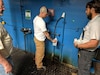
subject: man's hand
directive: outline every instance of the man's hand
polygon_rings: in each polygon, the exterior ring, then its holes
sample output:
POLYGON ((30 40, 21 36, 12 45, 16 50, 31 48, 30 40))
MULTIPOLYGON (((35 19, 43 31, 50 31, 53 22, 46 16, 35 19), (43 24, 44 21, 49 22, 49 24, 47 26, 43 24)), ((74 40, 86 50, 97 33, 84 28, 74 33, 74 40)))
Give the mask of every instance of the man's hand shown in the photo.
POLYGON ((75 41, 74 45, 77 49, 78 47, 78 45, 75 41))
POLYGON ((0 57, 0 63, 4 68, 6 73, 10 73, 12 70, 12 65, 6 60, 8 59, 5 59, 1 54, 0 57))
POLYGON ((12 68, 11 64, 7 61, 6 60, 3 64, 3 66, 5 70, 6 73, 8 73, 12 72, 12 68))
POLYGON ((52 42, 55 43, 58 41, 55 39, 53 39, 52 42))

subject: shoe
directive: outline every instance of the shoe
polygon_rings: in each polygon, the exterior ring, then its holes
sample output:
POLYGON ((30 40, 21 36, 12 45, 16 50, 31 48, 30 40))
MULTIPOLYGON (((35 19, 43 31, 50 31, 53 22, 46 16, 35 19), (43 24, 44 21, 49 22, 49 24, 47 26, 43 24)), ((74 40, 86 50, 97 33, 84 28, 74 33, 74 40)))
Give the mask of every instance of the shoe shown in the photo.
POLYGON ((38 71, 46 71, 46 67, 44 66, 41 67, 43 68, 37 68, 38 71))

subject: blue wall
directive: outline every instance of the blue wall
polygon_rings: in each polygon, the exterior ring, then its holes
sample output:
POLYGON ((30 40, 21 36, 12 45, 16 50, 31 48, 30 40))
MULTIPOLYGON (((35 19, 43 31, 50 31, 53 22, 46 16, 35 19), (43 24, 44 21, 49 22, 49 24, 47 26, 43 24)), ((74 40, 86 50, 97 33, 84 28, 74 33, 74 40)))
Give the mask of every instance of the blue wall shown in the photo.
POLYGON ((29 51, 30 52, 34 53, 35 51, 35 47, 33 39, 34 32, 33 31, 33 26, 32 22, 35 16, 38 15, 39 11, 39 8, 44 5, 48 8, 54 9, 55 13, 55 16, 51 18, 52 17, 47 17, 45 20, 47 24, 47 27, 50 32, 52 37, 55 35, 53 35, 54 31, 54 28, 56 24, 56 22, 61 16, 64 11, 66 14, 66 15, 65 19, 62 19, 58 22, 56 30, 56 33, 60 35, 58 36, 56 36, 58 40, 58 46, 56 47, 52 46, 52 43, 48 40, 46 40, 46 51, 48 54, 52 54, 53 53, 58 57, 60 61, 71 64, 72 65, 76 67, 77 67, 77 56, 78 50, 74 47, 73 42, 74 38, 79 38, 80 33, 82 32, 82 28, 86 25, 87 21, 87 19, 85 13, 85 6, 88 1, 91 1, 89 0, 8 0, 4 0, 5 8, 6 8, 4 14, 3 19, 7 22, 5 26, 8 31, 11 35, 13 39, 14 48, 15 47, 20 48, 20 49, 29 51), (28 34, 24 36, 23 32, 21 32, 21 28, 23 28, 23 27, 27 28, 31 28, 32 32, 31 34, 28 34), (31 12, 31 19, 26 19, 25 16, 25 12, 26 10, 30 10, 31 12), (26 48, 25 46, 26 44, 26 48))

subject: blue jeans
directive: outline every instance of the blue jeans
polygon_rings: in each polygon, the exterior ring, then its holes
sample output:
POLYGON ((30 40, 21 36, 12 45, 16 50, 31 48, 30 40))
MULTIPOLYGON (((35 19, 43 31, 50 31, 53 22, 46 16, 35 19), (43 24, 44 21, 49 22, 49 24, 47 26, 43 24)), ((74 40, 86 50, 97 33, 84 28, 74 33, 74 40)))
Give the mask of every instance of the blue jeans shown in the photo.
MULTIPOLYGON (((11 73, 5 73, 4 67, 0 64, 0 75, 14 75, 11 73)), ((12 59, 9 57, 7 59, 9 63, 11 63, 13 65, 12 59)))
POLYGON ((91 52, 84 50, 80 50, 79 52, 80 54, 78 62, 78 75, 90 75, 90 71, 92 60, 95 54, 95 52, 91 52))

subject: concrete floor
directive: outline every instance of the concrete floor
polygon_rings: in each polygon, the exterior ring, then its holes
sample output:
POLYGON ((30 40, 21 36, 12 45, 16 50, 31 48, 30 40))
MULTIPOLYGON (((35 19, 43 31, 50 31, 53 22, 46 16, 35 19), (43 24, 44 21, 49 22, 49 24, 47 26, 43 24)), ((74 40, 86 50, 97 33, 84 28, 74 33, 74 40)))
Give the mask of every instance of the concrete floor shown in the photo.
MULTIPOLYGON (((44 61, 44 65, 45 65, 47 70, 45 72, 41 71, 37 71, 36 69, 34 57, 34 54, 27 52, 24 51, 19 49, 15 48, 13 52, 12 53, 12 57, 14 64, 14 70, 13 68, 14 75, 77 75, 77 70, 69 67, 63 64, 62 64, 57 60, 52 60, 51 62, 51 59, 45 58, 44 57, 43 63, 44 61)), ((92 73, 91 75, 93 75, 92 73)))
POLYGON ((73 69, 68 67, 63 64, 62 65, 59 61, 55 60, 51 61, 50 59, 46 58, 45 57, 43 61, 44 63, 45 67, 46 65, 46 71, 45 72, 41 71, 43 72, 39 71, 37 71, 36 68, 34 59, 34 55, 32 53, 26 52, 22 50, 18 49, 15 48, 13 52, 12 53, 12 57, 14 64, 14 70, 13 71, 15 75, 76 75, 76 70, 73 69))

